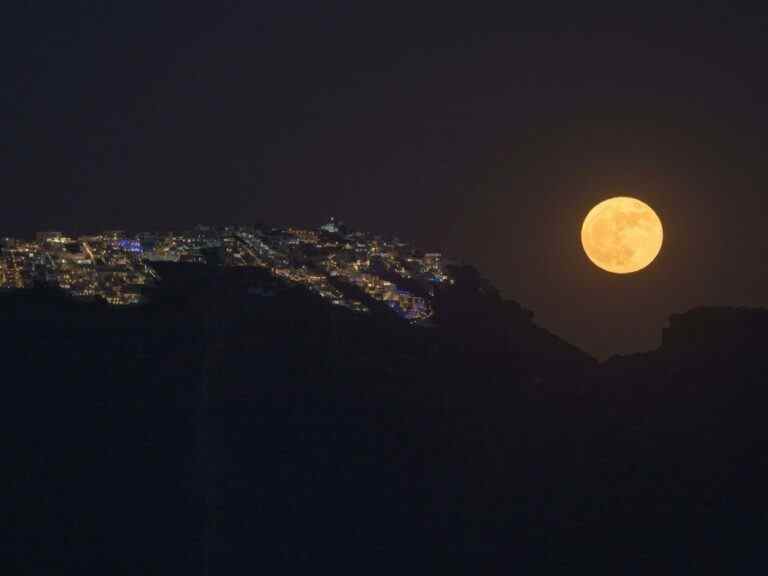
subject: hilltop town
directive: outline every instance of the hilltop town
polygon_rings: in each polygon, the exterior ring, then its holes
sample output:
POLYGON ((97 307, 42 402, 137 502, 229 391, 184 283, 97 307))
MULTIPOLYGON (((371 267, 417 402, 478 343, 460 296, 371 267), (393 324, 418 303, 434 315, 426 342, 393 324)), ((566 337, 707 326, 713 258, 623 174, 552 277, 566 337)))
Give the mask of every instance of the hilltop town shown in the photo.
POLYGON ((374 301, 385 305, 398 315, 411 322, 428 323, 434 312, 432 300, 435 285, 452 282, 447 270, 448 262, 439 252, 425 253, 395 238, 387 238, 348 229, 344 224, 331 219, 328 223, 315 229, 232 226, 221 227, 199 226, 187 231, 127 233, 123 231, 106 231, 90 235, 74 237, 58 231, 39 232, 33 241, 4 237, 0 257, 0 287, 7 290, 30 288, 37 285, 59 287, 78 300, 103 300, 114 305, 140 305, 161 279, 153 263, 174 262, 224 267, 253 267, 266 270, 284 284, 302 286, 335 304, 363 313, 370 311, 365 301, 374 301))

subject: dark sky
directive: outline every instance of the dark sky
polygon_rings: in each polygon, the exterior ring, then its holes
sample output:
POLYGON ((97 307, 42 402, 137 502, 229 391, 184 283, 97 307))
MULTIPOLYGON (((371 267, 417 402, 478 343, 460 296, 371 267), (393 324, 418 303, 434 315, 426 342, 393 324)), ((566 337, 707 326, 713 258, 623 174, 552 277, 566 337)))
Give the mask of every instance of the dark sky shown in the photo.
POLYGON ((362 230, 394 233, 427 249, 440 249, 474 264, 508 296, 534 310, 541 324, 596 355, 654 348, 667 315, 701 304, 768 305, 766 202, 768 111, 768 21, 763 14, 709 11, 696 5, 655 10, 647 3, 610 10, 574 2, 524 7, 511 1, 504 10, 439 5, 350 2, 132 2, 32 2, 3 10, 1 36, 3 83, 0 233, 25 235, 42 228, 85 231, 103 228, 164 229, 204 222, 317 225, 333 214, 362 230), (654 206, 665 224, 665 245, 658 260, 646 271, 625 277, 611 275, 590 266, 579 245, 580 222, 593 203, 615 194, 635 195, 654 206))

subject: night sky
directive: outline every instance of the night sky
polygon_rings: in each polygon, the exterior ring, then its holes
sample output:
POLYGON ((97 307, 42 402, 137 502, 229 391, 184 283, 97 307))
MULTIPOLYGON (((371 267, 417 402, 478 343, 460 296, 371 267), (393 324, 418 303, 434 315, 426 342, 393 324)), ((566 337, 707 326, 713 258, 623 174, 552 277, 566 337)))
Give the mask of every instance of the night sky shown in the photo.
POLYGON ((135 2, 33 2, 2 11, 2 135, 0 235, 27 235, 42 228, 83 232, 116 227, 130 230, 179 228, 199 223, 319 225, 333 215, 362 230, 395 234, 426 249, 442 250, 478 267, 504 294, 534 311, 537 322, 596 356, 655 348, 667 315, 705 304, 768 305, 766 201, 768 113, 768 19, 763 15, 649 6, 589 9, 577 2, 526 7, 510 2, 505 10, 455 9, 442 5, 347 2, 135 2), (666 227, 662 255, 646 270, 630 276, 613 276, 592 266, 582 252, 578 233, 585 213, 602 198, 618 194, 637 196, 656 209, 666 227))

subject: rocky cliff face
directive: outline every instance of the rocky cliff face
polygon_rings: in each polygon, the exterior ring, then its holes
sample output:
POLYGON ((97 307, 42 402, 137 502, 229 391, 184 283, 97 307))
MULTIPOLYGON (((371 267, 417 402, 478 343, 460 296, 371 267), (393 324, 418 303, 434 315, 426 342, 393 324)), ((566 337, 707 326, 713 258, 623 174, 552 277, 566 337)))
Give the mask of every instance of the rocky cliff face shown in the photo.
POLYGON ((749 308, 717 307, 701 307, 685 313, 672 315, 669 320, 669 326, 663 330, 662 351, 667 354, 679 354, 683 355, 711 353, 720 354, 741 354, 755 351, 768 341, 768 310, 749 308))

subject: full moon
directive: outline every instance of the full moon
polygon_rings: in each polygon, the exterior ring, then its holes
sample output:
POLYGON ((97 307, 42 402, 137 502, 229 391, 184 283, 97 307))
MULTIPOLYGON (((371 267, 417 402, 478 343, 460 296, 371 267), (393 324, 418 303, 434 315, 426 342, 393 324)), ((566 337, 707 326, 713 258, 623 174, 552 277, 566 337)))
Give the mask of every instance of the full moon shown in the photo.
POLYGON ((599 203, 590 210, 583 223, 581 231, 582 245, 589 259, 598 267, 612 273, 623 274, 636 272, 648 266, 656 257, 660 251, 663 240, 663 231, 660 219, 650 206, 637 199, 629 197, 613 197, 599 203))

